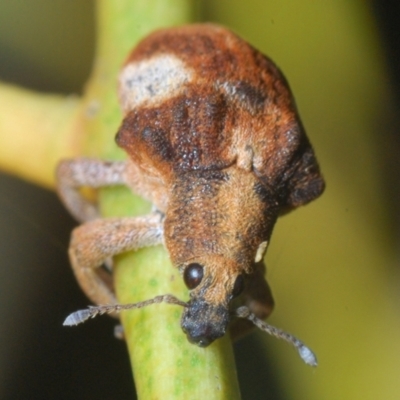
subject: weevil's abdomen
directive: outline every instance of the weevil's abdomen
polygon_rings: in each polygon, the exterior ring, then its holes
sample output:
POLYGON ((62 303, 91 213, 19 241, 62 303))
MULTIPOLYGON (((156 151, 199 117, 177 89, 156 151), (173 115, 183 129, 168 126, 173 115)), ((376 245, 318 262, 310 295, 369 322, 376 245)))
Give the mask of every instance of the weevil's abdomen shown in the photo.
POLYGON ((121 72, 119 86, 119 96, 125 117, 116 139, 118 144, 127 151, 132 162, 140 166, 141 172, 171 185, 183 172, 203 170, 222 170, 236 163, 239 168, 254 172, 265 185, 279 191, 282 205, 299 205, 317 196, 323 190, 323 184, 313 152, 302 128, 290 90, 285 79, 274 63, 227 29, 208 23, 161 30, 151 34, 140 43, 129 56, 121 72), (301 189, 289 182, 296 174, 301 169, 301 189), (296 199, 290 199, 289 189, 296 193, 296 199), (304 185, 312 189, 303 191, 304 185))
POLYGON ((186 26, 159 30, 151 34, 140 42, 128 57, 119 77, 119 93, 121 105, 125 113, 142 106, 157 106, 172 98, 186 93, 187 88, 196 86, 203 93, 211 93, 220 92, 239 102, 254 114, 264 109, 267 100, 288 105, 292 100, 286 81, 274 63, 232 32, 222 27, 210 24, 196 24, 186 26))

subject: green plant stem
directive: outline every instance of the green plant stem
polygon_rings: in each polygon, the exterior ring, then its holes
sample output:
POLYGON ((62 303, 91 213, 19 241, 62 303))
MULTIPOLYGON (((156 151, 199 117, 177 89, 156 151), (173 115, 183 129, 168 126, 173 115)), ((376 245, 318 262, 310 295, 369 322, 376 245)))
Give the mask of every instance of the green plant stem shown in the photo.
POLYGON ((54 188, 54 169, 60 158, 73 156, 77 154, 77 150, 81 147, 82 141, 79 132, 79 98, 35 93, 12 85, 0 83, 0 169, 43 186, 50 188, 54 188))

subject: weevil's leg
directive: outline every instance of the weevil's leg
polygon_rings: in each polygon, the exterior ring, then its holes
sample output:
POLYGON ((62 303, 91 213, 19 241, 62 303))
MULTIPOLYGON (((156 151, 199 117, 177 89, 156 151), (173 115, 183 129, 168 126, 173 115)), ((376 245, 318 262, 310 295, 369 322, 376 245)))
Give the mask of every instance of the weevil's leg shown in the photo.
POLYGON ((73 270, 81 287, 87 296, 96 304, 115 304, 116 302, 114 295, 109 286, 99 275, 96 270, 106 259, 120 253, 162 243, 163 233, 163 226, 159 215, 149 215, 142 217, 132 217, 100 219, 88 222, 74 229, 70 243, 69 254, 73 270))
MULTIPOLYGON (((265 266, 263 260, 255 265, 255 272, 249 276, 246 282, 246 286, 242 296, 243 305, 247 306, 258 318, 263 319, 267 318, 271 313, 274 306, 274 302, 271 290, 265 278, 265 266)), ((235 340, 239 339, 247 334, 254 328, 254 324, 248 320, 242 319, 235 319, 230 326, 231 337, 235 340)))
POLYGON ((246 289, 244 293, 244 303, 258 318, 263 319, 267 318, 272 313, 274 306, 274 302, 271 290, 265 277, 266 273, 265 263, 262 261, 258 263, 257 262, 255 272, 250 277, 249 282, 247 282, 246 289))
POLYGON ((126 162, 122 161, 118 161, 110 162, 85 158, 76 158, 78 159, 64 160, 59 163, 56 170, 57 190, 61 199, 69 211, 78 221, 83 222, 92 220, 99 217, 97 206, 88 200, 81 194, 79 189, 83 187, 97 188, 109 185, 114 185, 125 184, 125 174, 126 162))

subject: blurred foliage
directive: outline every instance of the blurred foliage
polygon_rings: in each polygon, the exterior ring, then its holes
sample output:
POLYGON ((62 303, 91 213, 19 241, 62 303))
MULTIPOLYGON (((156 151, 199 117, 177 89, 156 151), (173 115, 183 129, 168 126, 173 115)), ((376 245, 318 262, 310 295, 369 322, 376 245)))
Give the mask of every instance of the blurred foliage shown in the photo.
MULTIPOLYGON (((267 258, 269 281, 275 296, 276 306, 271 322, 294 333, 315 350, 321 365, 314 371, 304 366, 289 346, 258 334, 239 344, 243 398, 266 398, 268 388, 257 383, 268 380, 266 368, 272 368, 271 375, 277 380, 269 386, 279 389, 270 396, 275 399, 397 399, 400 391, 398 380, 399 340, 400 328, 396 242, 394 235, 396 216, 390 213, 385 178, 385 149, 391 147, 390 134, 381 128, 386 127, 394 106, 388 81, 383 52, 373 15, 366 2, 325 1, 265 0, 203 0, 203 19, 221 23, 233 29, 272 58, 283 70, 291 85, 308 134, 315 149, 327 182, 327 191, 320 200, 283 218, 278 222, 267 258), (257 336, 268 360, 265 365, 254 361, 262 356, 257 346, 247 344, 257 336)), ((39 89, 65 92, 78 91, 88 73, 93 52, 93 2, 38 0, 31 2, 13 0, 0 3, 0 77, 39 89)))

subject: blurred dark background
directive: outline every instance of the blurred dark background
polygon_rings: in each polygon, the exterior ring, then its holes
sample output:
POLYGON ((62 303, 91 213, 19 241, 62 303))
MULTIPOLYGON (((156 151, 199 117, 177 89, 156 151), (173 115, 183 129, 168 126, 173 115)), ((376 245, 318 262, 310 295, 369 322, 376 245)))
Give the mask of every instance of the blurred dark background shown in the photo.
POLYGON ((381 157, 385 162, 384 164, 386 180, 385 180, 388 202, 392 207, 394 219, 397 230, 397 236, 399 236, 400 218, 400 159, 399 155, 400 147, 400 116, 399 112, 400 100, 400 7, 400 3, 394 0, 389 0, 379 1, 377 0, 371 3, 371 11, 379 29, 379 38, 385 55, 385 59, 388 69, 388 78, 394 99, 393 113, 388 113, 389 117, 383 130, 388 138, 388 140, 383 140, 378 147, 381 152, 381 157))
MULTIPOLYGON (((113 338, 114 321, 106 316, 76 328, 62 328, 62 321, 69 313, 86 305, 87 301, 72 276, 67 257, 68 237, 75 223, 67 214, 54 193, 6 175, 0 175, 0 252, 2 256, 0 271, 1 302, 0 307, 0 399, 134 399, 130 366, 124 343, 113 338)), ((65 93, 80 93, 90 71, 94 49, 94 1, 8 1, 0 3, 0 79, 37 90, 65 93), (71 73, 65 73, 66 62, 71 73), (43 65, 52 66, 43 70, 43 65)), ((383 161, 383 169, 389 178, 384 182, 394 230, 399 226, 400 206, 400 156, 399 113, 400 91, 400 2, 383 0, 370 3, 369 10, 379 29, 379 38, 388 66, 388 80, 396 101, 381 133, 386 136, 378 150, 383 161)), ((255 336, 244 340, 235 347, 244 399, 282 399, 286 398, 280 381, 266 358, 257 357, 260 352, 255 336), (262 380, 257 372, 262 370, 262 380), (247 362, 250 354, 252 362, 247 362)))

